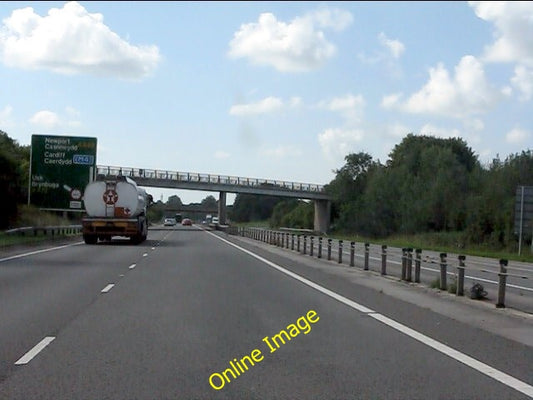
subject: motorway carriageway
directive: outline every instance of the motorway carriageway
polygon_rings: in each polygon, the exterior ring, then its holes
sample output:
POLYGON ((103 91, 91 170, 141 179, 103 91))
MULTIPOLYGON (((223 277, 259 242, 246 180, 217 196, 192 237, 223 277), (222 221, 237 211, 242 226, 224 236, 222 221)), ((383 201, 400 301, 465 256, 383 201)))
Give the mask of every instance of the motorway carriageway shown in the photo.
POLYGON ((390 296, 370 288, 306 266, 307 259, 276 254, 220 232, 208 232, 195 226, 150 230, 148 240, 137 246, 121 240, 93 246, 77 243, 0 259, 0 399, 380 399, 533 399, 533 348, 390 296))

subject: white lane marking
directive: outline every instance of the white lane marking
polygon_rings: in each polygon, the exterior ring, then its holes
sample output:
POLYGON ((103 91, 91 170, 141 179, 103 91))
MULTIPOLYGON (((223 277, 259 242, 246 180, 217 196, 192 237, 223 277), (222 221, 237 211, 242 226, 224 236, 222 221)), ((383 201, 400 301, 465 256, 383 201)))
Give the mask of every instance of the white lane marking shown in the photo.
POLYGON ((155 247, 152 247, 151 250, 155 250, 155 247))
POLYGON ((448 346, 414 330, 383 315, 376 313, 369 316, 430 347, 468 366, 504 384, 533 398, 533 386, 519 380, 482 362, 475 359, 448 346))
POLYGON ((359 311, 369 316, 404 334, 411 337, 432 348, 502 383, 533 398, 533 386, 530 385, 471 357, 452 348, 408 327, 362 305, 306 279, 252 252, 239 246, 208 231, 205 232, 220 240, 257 259, 285 274, 359 311))
POLYGON ((145 253, 144 252, 143 257, 147 257, 148 255, 149 254, 145 253))
POLYGON ((21 365, 29 363, 33 358, 55 339, 55 337, 46 337, 42 340, 29 351, 18 360, 15 363, 15 365, 21 365))
POLYGON ((209 234, 226 243, 242 251, 263 262, 285 274, 290 276, 299 281, 353 308, 363 313, 369 313, 376 312, 368 308, 352 301, 340 295, 292 272, 260 256, 256 254, 230 242, 208 231, 204 231, 209 234))
POLYGON ((129 266, 129 269, 134 269, 136 266, 136 264, 133 264, 129 266))
POLYGON ((116 284, 109 284, 103 289, 102 289, 101 293, 106 293, 110 291, 115 285, 116 284))
POLYGON ((79 243, 70 244, 56 247, 39 250, 21 254, 16 255, 0 259, 0 262, 2 262, 10 260, 24 257, 28 256, 42 253, 65 248, 78 245, 83 244, 83 242, 79 242, 79 243))

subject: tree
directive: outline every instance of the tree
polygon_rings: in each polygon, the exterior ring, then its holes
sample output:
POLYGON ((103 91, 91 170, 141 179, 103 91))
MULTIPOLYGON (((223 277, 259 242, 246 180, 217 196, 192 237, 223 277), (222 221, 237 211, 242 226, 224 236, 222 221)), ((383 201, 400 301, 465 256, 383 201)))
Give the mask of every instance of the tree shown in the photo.
POLYGON ((260 221, 270 218, 276 204, 284 200, 283 198, 278 196, 247 194, 238 194, 235 199, 231 216, 232 220, 237 222, 260 221))
POLYGON ((201 201, 201 207, 204 209, 217 209, 218 205, 218 202, 213 195, 209 195, 201 201))
POLYGON ((0 192, 3 198, 3 208, 0 214, 0 228, 5 229, 13 222, 17 214, 17 204, 23 203, 27 197, 27 185, 29 174, 29 164, 30 146, 19 146, 17 142, 9 137, 6 132, 0 131, 0 192))
POLYGON ((175 209, 180 209, 183 205, 181 199, 176 195, 172 195, 171 197, 170 195, 166 203, 167 207, 175 209))

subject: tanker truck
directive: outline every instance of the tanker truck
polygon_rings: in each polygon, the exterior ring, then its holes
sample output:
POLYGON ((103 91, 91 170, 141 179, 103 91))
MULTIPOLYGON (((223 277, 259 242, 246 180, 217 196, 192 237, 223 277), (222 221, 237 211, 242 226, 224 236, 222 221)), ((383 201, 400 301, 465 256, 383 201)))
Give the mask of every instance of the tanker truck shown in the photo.
POLYGON ((148 229, 147 208, 152 198, 130 178, 123 176, 108 178, 99 175, 96 180, 91 182, 86 186, 83 197, 86 215, 82 220, 82 230, 83 238, 86 244, 96 244, 98 240, 110 241, 113 236, 129 237, 132 243, 138 244, 146 239, 148 229))

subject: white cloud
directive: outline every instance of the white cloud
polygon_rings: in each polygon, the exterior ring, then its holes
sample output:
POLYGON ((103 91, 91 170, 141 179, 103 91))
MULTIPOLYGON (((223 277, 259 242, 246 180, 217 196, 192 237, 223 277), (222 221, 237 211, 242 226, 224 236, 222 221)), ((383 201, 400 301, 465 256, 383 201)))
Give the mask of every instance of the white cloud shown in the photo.
POLYGON ((477 16, 482 19, 493 23, 495 27, 495 42, 485 48, 485 60, 493 62, 516 62, 530 66, 533 66, 533 28, 533 2, 527 1, 488 1, 484 2, 469 2, 469 4, 474 10, 477 16))
POLYGON ((318 140, 323 152, 328 157, 332 159, 342 160, 348 153, 356 151, 357 144, 364 138, 364 132, 360 129, 353 129, 331 128, 332 129, 327 129, 322 133, 318 135, 318 140))
POLYGON ((80 112, 72 107, 66 107, 64 116, 61 116, 57 113, 47 110, 42 110, 34 114, 30 119, 30 123, 34 125, 44 129, 61 128, 74 128, 78 127, 82 125, 81 121, 79 120, 80 112))
POLYGON ((511 80, 512 84, 522 93, 520 100, 525 101, 530 100, 533 96, 533 69, 529 69, 524 66, 520 65, 515 68, 514 75, 511 80))
POLYGON ((337 31, 341 31, 347 28, 353 21, 353 17, 351 13, 337 9, 323 8, 308 14, 306 18, 312 21, 316 22, 317 25, 322 28, 329 28, 333 29, 337 31))
POLYGON ((262 13, 256 22, 241 25, 230 42, 228 56, 235 58, 248 58, 253 64, 272 66, 281 72, 298 72, 307 71, 319 68, 329 59, 335 55, 336 49, 334 45, 327 40, 321 28, 328 28, 336 30, 343 30, 353 21, 350 13, 339 10, 331 10, 326 8, 294 19, 288 23, 277 20, 276 16, 271 13, 262 13))
POLYGON ((397 123, 389 125, 385 128, 385 132, 387 136, 390 136, 396 138, 402 138, 413 132, 413 130, 404 125, 400 123, 397 123))
POLYGON ((279 147, 268 149, 263 149, 261 152, 264 156, 278 158, 293 157, 297 157, 302 155, 302 151, 294 146, 277 146, 279 147))
POLYGON ((402 55, 405 50, 405 47, 403 43, 396 39, 390 39, 384 34, 386 33, 381 32, 378 37, 378 38, 380 42, 384 47, 388 49, 393 58, 397 59, 402 55))
POLYGON ((229 111, 230 115, 241 116, 253 115, 269 113, 282 109, 284 104, 282 100, 278 98, 274 97, 268 97, 258 102, 246 104, 240 104, 232 106, 229 111))
POLYGON ((420 135, 431 136, 439 138, 461 138, 461 132, 457 129, 448 129, 436 126, 429 123, 425 125, 420 129, 420 135))
POLYGON ((157 46, 134 46, 121 38, 103 23, 103 15, 95 13, 90 13, 77 2, 68 2, 61 8, 52 8, 45 17, 38 16, 31 7, 14 10, 10 17, 4 19, 0 35, 0 58, 6 66, 27 69, 45 69, 64 74, 90 74, 100 76, 110 76, 128 79, 139 79, 145 77, 155 69, 161 58, 157 46))
POLYGON ((299 97, 292 97, 289 102, 290 107, 295 108, 300 107, 303 103, 301 98, 299 97))
POLYGON ((473 119, 468 119, 463 121, 466 128, 477 132, 482 131, 485 127, 484 122, 479 119, 475 118, 473 119))
POLYGON ((518 128, 514 128, 506 134, 506 140, 508 143, 515 144, 519 144, 526 143, 531 136, 532 135, 528 132, 522 129, 518 128))
POLYGON ((12 112, 13 110, 12 106, 8 105, 1 109, 0 112, 0 130, 4 130, 9 127, 11 127, 14 125, 11 119, 12 112))
POLYGON ((218 159, 226 159, 230 157, 230 154, 226 152, 221 150, 217 150, 214 155, 215 158, 218 159))
POLYGON ((347 123, 353 124, 361 121, 365 105, 365 101, 362 95, 355 96, 351 94, 348 94, 342 97, 338 97, 328 101, 323 101, 319 103, 319 107, 335 112, 339 113, 345 118, 347 123))
POLYGON ((399 102, 402 96, 402 93, 397 93, 395 94, 387 95, 383 97, 381 104, 382 108, 392 108, 396 106, 399 102))
MULTIPOLYGON (((444 115, 450 117, 461 118, 486 112, 498 102, 504 95, 504 91, 493 88, 486 80, 482 64, 474 56, 464 56, 455 68, 455 76, 451 77, 449 73, 442 64, 429 70, 429 80, 421 90, 411 96, 400 108, 409 113, 444 115)), ((393 103, 389 97, 388 106, 393 103)))
POLYGON ((36 113, 30 118, 30 122, 35 125, 41 128, 49 129, 58 127, 60 125, 60 121, 58 115, 51 111, 43 110, 36 113))

